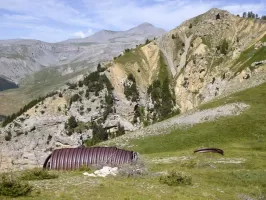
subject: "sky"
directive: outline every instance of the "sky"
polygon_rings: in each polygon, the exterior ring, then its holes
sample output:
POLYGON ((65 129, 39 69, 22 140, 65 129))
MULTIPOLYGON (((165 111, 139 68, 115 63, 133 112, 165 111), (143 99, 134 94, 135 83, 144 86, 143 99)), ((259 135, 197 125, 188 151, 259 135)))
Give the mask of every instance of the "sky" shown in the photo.
POLYGON ((129 29, 138 25, 144 22, 148 22, 156 26, 164 29, 168 31, 176 27, 184 21, 203 13, 212 8, 218 8, 227 10, 234 14, 241 14, 245 11, 252 11, 260 16, 266 14, 266 0, 0 0, 0 40, 5 39, 35 39, 50 42, 57 42, 72 38, 83 38, 89 36, 98 31, 103 29, 120 31, 129 29))

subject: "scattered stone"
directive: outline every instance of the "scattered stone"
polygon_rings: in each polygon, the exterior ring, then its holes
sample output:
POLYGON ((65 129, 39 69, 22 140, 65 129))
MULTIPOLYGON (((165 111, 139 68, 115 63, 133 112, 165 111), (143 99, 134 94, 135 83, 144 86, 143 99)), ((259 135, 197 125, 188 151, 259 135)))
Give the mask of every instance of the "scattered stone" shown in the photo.
POLYGON ((97 170, 93 173, 90 174, 86 172, 82 174, 85 176, 94 177, 105 177, 110 175, 115 176, 118 174, 118 167, 114 167, 114 168, 108 166, 104 166, 102 169, 98 170, 97 170))

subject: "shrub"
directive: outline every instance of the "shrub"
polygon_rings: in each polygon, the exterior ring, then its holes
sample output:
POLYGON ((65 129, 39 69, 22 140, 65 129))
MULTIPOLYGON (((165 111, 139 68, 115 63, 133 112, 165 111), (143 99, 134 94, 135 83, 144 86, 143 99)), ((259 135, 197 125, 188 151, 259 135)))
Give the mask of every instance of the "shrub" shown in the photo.
POLYGON ((80 98, 81 97, 77 94, 73 95, 71 98, 71 102, 75 102, 79 100, 80 98))
POLYGON ((227 41, 226 40, 225 38, 222 42, 220 49, 221 53, 225 55, 227 54, 229 47, 229 45, 227 41))
POLYGON ((83 165, 79 167, 78 170, 78 171, 85 172, 91 172, 92 171, 91 168, 86 165, 83 165))
POLYGON ((162 84, 160 80, 155 80, 152 85, 148 87, 147 93, 149 94, 154 105, 155 115, 153 120, 156 120, 157 117, 159 120, 163 120, 167 118, 173 114, 173 108, 175 104, 174 99, 171 92, 170 83, 168 77, 166 77, 162 82, 162 84), (157 115, 158 113, 158 116, 155 116, 157 115))
POLYGON ((90 92, 87 88, 85 95, 85 96, 88 100, 90 97, 90 92))
POLYGON ((190 29, 193 27, 191 23, 189 26, 190 29))
POLYGON ((67 83, 67 84, 69 87, 69 89, 76 89, 77 88, 77 84, 73 83, 67 83))
POLYGON ((160 182, 169 186, 173 186, 186 185, 191 185, 192 183, 192 177, 188 174, 181 172, 175 171, 177 170, 172 170, 168 175, 162 176, 160 178, 160 182))
POLYGON ((151 41, 148 39, 146 39, 145 44, 146 45, 150 43, 151 41))
POLYGON ((197 162, 194 160, 187 160, 189 161, 185 161, 180 164, 181 167, 187 168, 191 169, 196 167, 197 166, 197 162))
POLYGON ((5 140, 7 141, 11 141, 12 137, 12 135, 9 131, 7 135, 5 135, 5 140))
POLYGON ((58 178, 58 175, 50 173, 46 170, 41 169, 39 168, 35 168, 35 169, 24 171, 20 177, 21 180, 38 180, 53 179, 58 178))
POLYGON ((136 81, 133 75, 134 74, 129 74, 127 80, 128 81, 124 83, 124 93, 127 99, 131 101, 136 102, 138 99, 139 98, 139 94, 137 88, 136 81))
POLYGON ((83 87, 83 81, 79 81, 78 84, 79 87, 83 87))
POLYGON ((125 49, 125 53, 131 52, 130 51, 130 49, 125 49))
POLYGON ((9 174, 5 173, 0 176, 0 196, 6 196, 13 197, 26 196, 32 192, 33 188, 32 186, 27 183, 23 183, 18 179, 14 178, 12 174, 9 174))
POLYGON ((116 137, 121 136, 125 134, 125 128, 124 127, 120 125, 120 122, 118 125, 118 129, 116 135, 116 137))
POLYGON ((78 125, 76 120, 74 116, 71 116, 68 120, 68 126, 71 128, 76 128, 78 125))
POLYGON ((93 146, 96 144, 101 142, 104 141, 108 140, 108 134, 106 130, 101 126, 103 125, 99 125, 95 122, 94 121, 91 125, 91 127, 93 131, 93 135, 92 139, 89 139, 85 141, 85 145, 88 147, 93 146))

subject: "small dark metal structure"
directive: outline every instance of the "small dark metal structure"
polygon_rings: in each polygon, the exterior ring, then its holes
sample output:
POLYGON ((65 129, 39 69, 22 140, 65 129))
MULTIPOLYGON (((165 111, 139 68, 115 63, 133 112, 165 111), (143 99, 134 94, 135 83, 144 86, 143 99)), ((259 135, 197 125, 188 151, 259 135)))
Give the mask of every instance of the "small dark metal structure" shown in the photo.
POLYGON ((210 153, 208 152, 214 153, 218 153, 222 155, 224 155, 224 151, 220 149, 216 148, 201 148, 203 149, 198 149, 193 152, 196 153, 210 153))
POLYGON ((54 150, 46 159, 43 165, 43 169, 60 170, 72 170, 77 169, 83 166, 100 165, 116 166, 117 165, 131 163, 137 161, 138 155, 136 152, 119 149, 115 147, 93 147, 89 148, 79 147, 77 148, 67 148, 54 150))

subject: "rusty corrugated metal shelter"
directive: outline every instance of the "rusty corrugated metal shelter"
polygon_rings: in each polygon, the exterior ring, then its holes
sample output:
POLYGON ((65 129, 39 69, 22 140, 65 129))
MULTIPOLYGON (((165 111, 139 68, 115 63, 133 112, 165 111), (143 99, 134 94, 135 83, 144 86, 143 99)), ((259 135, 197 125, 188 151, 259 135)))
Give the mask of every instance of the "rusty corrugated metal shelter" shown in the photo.
POLYGON ((114 147, 94 147, 88 148, 80 147, 78 148, 67 148, 54 150, 51 155, 48 156, 44 163, 43 167, 44 169, 61 170, 72 170, 80 168, 81 166, 102 165, 114 166, 122 164, 131 163, 137 160, 137 153, 132 151, 125 150, 114 147))

